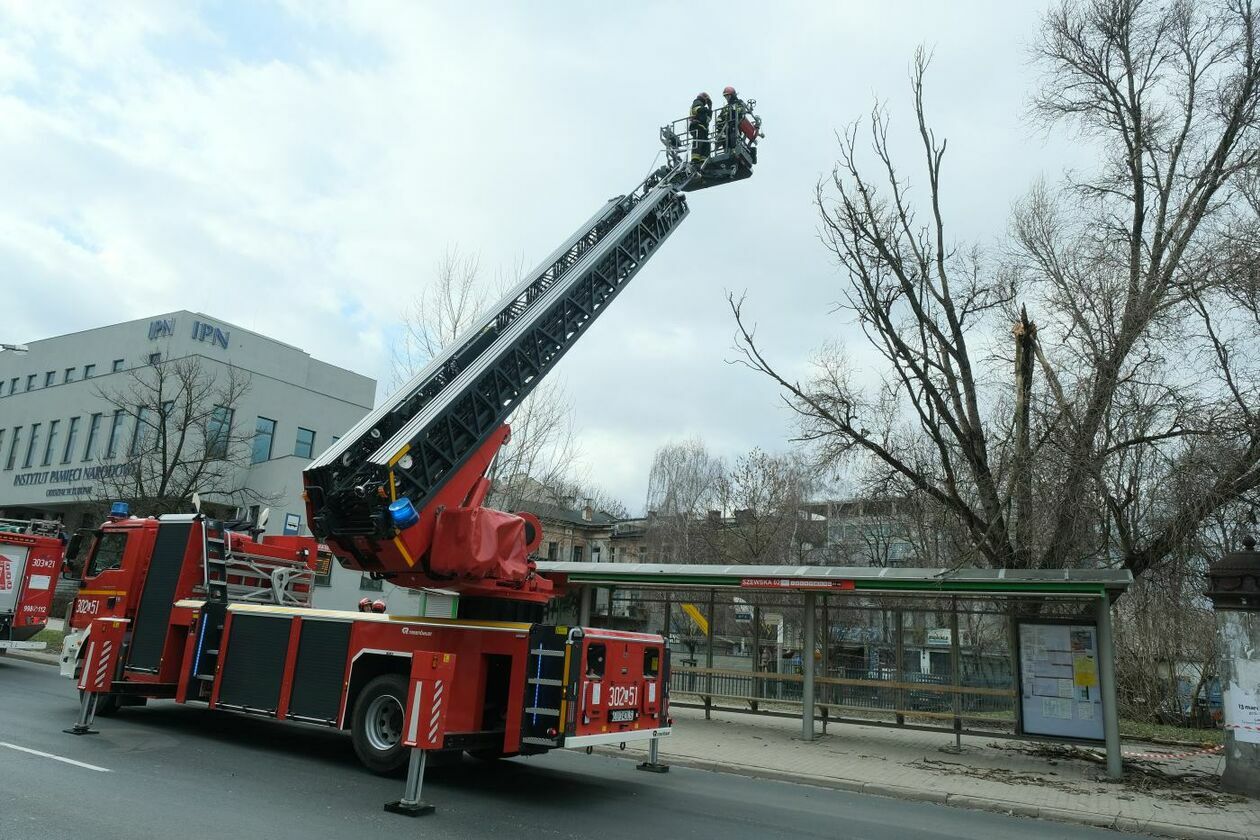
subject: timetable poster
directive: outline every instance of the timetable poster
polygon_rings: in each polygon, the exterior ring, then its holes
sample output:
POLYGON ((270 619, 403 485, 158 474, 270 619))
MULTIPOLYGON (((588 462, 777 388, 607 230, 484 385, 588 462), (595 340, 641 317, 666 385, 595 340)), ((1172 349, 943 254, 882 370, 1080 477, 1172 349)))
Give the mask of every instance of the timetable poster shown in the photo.
POLYGON ((1023 733, 1097 740, 1104 739, 1096 629, 1094 625, 1021 622, 1019 626, 1019 660, 1023 733))

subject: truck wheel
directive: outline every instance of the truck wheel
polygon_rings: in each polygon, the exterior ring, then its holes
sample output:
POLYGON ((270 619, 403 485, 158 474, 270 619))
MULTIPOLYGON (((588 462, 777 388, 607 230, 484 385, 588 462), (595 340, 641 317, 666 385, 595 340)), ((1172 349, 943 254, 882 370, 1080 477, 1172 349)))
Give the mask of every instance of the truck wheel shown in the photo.
POLYGON ((355 752, 362 764, 373 773, 390 776, 397 775, 403 771, 408 761, 408 751, 402 742, 404 715, 403 709, 407 695, 407 683, 403 675, 387 674, 375 678, 366 685, 357 699, 352 717, 351 732, 355 752))

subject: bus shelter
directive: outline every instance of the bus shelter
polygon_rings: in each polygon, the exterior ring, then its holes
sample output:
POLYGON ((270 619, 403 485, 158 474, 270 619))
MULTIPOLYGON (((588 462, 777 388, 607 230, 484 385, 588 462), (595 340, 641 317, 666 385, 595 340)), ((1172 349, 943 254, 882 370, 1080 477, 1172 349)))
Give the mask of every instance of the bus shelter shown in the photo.
POLYGON ((713 708, 801 717, 802 739, 811 740, 832 721, 953 732, 958 744, 963 734, 1105 745, 1108 776, 1121 775, 1121 752, 1116 699, 1111 605, 1133 581, 1128 570, 750 566, 539 562, 539 570, 567 585, 572 619, 582 624, 659 632, 671 640, 674 703, 693 696, 709 714, 713 708))

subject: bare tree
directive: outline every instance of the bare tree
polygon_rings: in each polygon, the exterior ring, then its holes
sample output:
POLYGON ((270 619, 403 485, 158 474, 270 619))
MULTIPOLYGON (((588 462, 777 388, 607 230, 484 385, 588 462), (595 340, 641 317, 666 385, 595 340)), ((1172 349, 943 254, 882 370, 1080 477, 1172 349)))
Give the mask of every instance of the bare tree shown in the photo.
POLYGON ((755 448, 739 458, 722 476, 718 485, 722 513, 729 514, 729 519, 705 518, 702 533, 714 560, 722 563, 780 565, 800 562, 801 531, 808 526, 805 504, 812 491, 809 472, 799 458, 789 455, 772 455, 755 448))
POLYGON ((650 555, 662 562, 694 563, 707 561, 704 542, 699 538, 699 531, 711 511, 720 512, 720 486, 724 476, 724 466, 721 460, 710 453, 700 439, 694 438, 682 442, 665 444, 656 451, 650 471, 646 504, 649 522, 646 536, 650 555))
MULTIPOLYGON (((511 439, 500 451, 488 473, 493 483, 491 504, 510 509, 539 494, 550 495, 572 479, 571 472, 579 454, 573 426, 574 405, 563 384, 553 378, 540 383, 517 407, 509 419, 512 430, 511 439)), ((478 258, 451 246, 436 263, 432 281, 416 299, 403 320, 403 338, 393 356, 394 381, 400 386, 455 340, 492 304, 495 287, 505 288, 519 278, 502 274, 494 285, 486 281, 478 258)))
POLYGON ((1254 405, 1260 382, 1255 341, 1257 206, 1248 199, 1257 163, 1256 107, 1260 97, 1260 59, 1255 52, 1255 16, 1249 2, 1212 3, 1083 0, 1063 3, 1046 14, 1035 54, 1047 76, 1032 106, 1047 125, 1071 127, 1099 157, 1092 173, 1069 173, 1059 188, 1037 185, 1015 212, 1009 246, 996 256, 950 240, 943 206, 944 141, 936 137, 925 116, 926 53, 917 53, 910 79, 927 189, 920 205, 892 159, 887 115, 877 107, 868 121, 873 168, 867 165, 857 123, 840 137, 840 161, 815 194, 824 241, 846 275, 841 301, 885 360, 882 378, 868 386, 834 346, 819 353, 815 377, 803 383, 789 379, 764 355, 738 298, 730 298, 742 362, 777 381, 800 420, 801 433, 827 462, 858 458, 872 485, 941 512, 960 536, 958 561, 1002 566, 1120 564, 1139 574, 1178 552, 1213 513, 1260 486, 1260 421, 1254 405))
POLYGON ((104 467, 96 491, 99 501, 125 500, 147 515, 192 511, 191 496, 195 491, 211 505, 221 505, 225 514, 238 505, 271 501, 244 486, 254 429, 234 423, 236 410, 251 385, 249 374, 229 365, 216 375, 199 357, 191 356, 153 363, 127 371, 120 383, 96 388, 96 394, 114 409, 113 416, 105 415, 99 459, 104 467))

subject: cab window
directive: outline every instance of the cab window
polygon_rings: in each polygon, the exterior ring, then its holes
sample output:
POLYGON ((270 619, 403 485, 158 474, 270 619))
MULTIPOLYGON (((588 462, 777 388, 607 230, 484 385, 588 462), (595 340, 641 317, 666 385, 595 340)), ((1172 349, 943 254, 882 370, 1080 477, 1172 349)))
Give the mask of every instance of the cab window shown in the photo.
POLYGON ((604 676, 606 664, 606 646, 602 644, 591 644, 588 649, 587 658, 587 677, 596 678, 601 678, 604 676))
POLYGON ((87 568, 86 576, 93 577, 105 571, 121 567, 127 537, 127 533, 113 532, 105 532, 100 535, 94 544, 92 556, 87 568))

